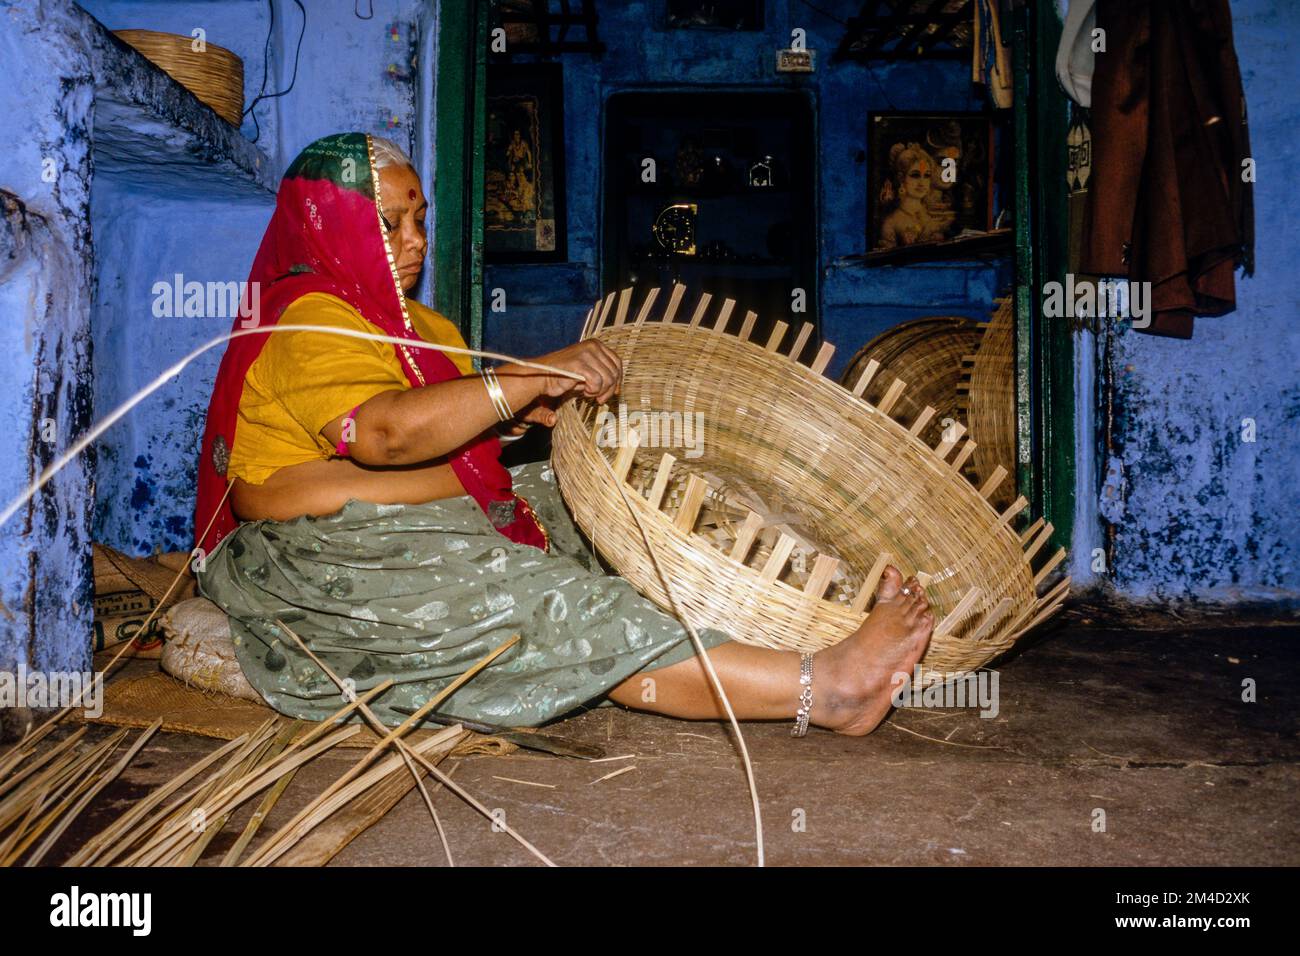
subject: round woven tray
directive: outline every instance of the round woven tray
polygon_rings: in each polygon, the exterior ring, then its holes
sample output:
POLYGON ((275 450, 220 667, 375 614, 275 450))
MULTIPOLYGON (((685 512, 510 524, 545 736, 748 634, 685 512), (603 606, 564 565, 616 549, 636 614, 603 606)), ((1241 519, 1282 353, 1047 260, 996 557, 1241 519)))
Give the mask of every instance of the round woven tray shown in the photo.
POLYGON ((132 47, 187 89, 229 123, 238 127, 242 121, 243 103, 243 61, 231 51, 206 41, 204 52, 197 52, 192 49, 194 37, 146 30, 116 30, 113 34, 132 47))
MULTIPOLYGON (((855 394, 823 376, 834 347, 824 344, 808 367, 781 352, 789 327, 780 321, 765 344, 748 341, 756 315, 735 319, 733 301, 712 302, 706 293, 690 310, 683 308, 685 288, 677 284, 665 297, 653 289, 632 318, 630 289, 596 304, 583 331, 618 351, 626 366, 622 393, 628 441, 619 443, 618 409, 601 410, 582 400, 562 405, 553 437, 553 461, 562 494, 579 525, 614 568, 660 607, 685 614, 695 627, 715 627, 748 644, 812 651, 837 643, 861 624, 886 563, 925 582, 938 622, 923 664, 925 682, 949 678, 987 663, 1060 607, 1068 590, 1068 578, 1040 597, 1037 590, 1065 557, 1063 549, 1042 561, 1052 528, 1039 520, 1019 534, 1011 527, 1025 500, 999 513, 961 474, 971 443, 945 440, 933 448, 919 437, 932 414, 902 423, 889 416, 902 391, 895 387, 875 406, 858 397, 871 383, 860 379, 855 394), (643 527, 676 600, 671 599, 642 536, 643 527), (694 447, 686 424, 701 421, 703 441, 694 447)), ((790 351, 800 355, 812 329, 805 324, 790 351)))
POLYGON ((959 392, 959 411, 969 430, 969 435, 976 447, 968 465, 968 474, 974 483, 982 487, 991 481, 995 486, 988 496, 995 507, 1007 507, 1014 496, 1014 482, 1005 479, 1016 471, 1015 385, 1013 311, 1010 299, 1002 299, 985 329, 977 349, 965 360, 959 392))
POLYGON ((962 380, 963 358, 975 352, 984 328, 983 324, 962 316, 932 316, 909 321, 889 329, 872 339, 854 355, 841 378, 841 384, 850 389, 874 361, 877 369, 862 397, 877 405, 897 379, 907 383, 894 410, 897 416, 912 421, 928 406, 935 408, 935 415, 920 434, 930 445, 941 441, 943 429, 966 422, 958 407, 958 391, 962 380))

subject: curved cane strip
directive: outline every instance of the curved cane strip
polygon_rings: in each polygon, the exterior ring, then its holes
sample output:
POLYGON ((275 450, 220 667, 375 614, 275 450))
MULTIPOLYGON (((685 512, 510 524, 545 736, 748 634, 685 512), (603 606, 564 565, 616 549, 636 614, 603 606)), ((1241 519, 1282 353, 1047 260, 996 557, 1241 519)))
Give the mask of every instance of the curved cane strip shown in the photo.
MULTIPOLYGON (((129 398, 93 427, 66 452, 47 467, 35 481, 0 513, 1 527, 47 483, 92 443, 142 401, 180 373, 197 358, 212 349, 236 338, 282 331, 308 331, 504 361, 582 382, 586 379, 577 373, 495 352, 444 345, 423 341, 325 326, 298 324, 234 330, 208 341, 182 358, 129 398)), ((653 562, 680 620, 687 630, 705 666, 706 671, 723 705, 735 735, 745 769, 754 812, 758 866, 765 866, 765 858, 761 811, 752 765, 744 738, 726 692, 707 652, 693 626, 682 612, 643 525, 620 483, 616 482, 624 502, 632 513, 653 562)), ((447 786, 453 786, 442 773, 417 758, 447 786)), ((57 721, 74 707, 75 703, 54 716, 47 724, 57 721)), ((112 666, 132 644, 128 643, 108 665, 112 666)), ((612 469, 602 456, 604 467, 613 476, 612 469)), ((215 513, 209 523, 209 529, 217 517, 215 513)), ((181 579, 183 568, 172 585, 181 579)))

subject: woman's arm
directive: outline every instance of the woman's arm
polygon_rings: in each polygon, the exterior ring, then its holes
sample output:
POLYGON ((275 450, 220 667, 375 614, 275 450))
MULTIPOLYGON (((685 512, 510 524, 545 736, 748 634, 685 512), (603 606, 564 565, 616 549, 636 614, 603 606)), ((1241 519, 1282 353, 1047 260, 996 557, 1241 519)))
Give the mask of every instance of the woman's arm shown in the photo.
MULTIPOLYGON (((364 465, 393 466, 426 462, 448 455, 498 422, 498 417, 481 376, 468 376, 418 388, 389 390, 376 395, 358 407, 348 445, 352 460, 364 465)), ((565 399, 580 395, 604 404, 617 392, 621 384, 622 366, 618 356, 604 344, 588 339, 537 359, 541 363, 582 375, 582 382, 510 363, 495 370, 510 408, 520 413, 542 396, 565 399)), ((335 446, 343 436, 344 413, 323 427, 322 434, 335 446)))

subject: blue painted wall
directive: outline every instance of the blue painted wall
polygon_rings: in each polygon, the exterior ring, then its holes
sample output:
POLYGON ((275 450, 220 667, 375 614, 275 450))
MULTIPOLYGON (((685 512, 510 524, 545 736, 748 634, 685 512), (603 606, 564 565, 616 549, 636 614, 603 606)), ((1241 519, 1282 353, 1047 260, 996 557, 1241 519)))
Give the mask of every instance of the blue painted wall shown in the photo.
MULTIPOLYGON (((1212 601, 1270 601, 1300 604, 1300 510, 1296 509, 1300 476, 1300 259, 1295 240, 1300 220, 1293 172, 1300 160, 1300 107, 1294 51, 1300 43, 1300 4, 1290 0, 1233 0, 1235 41, 1245 86, 1252 149, 1258 172, 1255 188, 1256 266, 1254 277, 1237 279, 1238 309, 1220 318, 1198 318, 1192 341, 1168 340, 1125 331, 1116 347, 1116 445, 1123 464, 1126 500, 1115 530, 1113 584, 1120 593, 1136 600, 1190 598, 1212 601), (1243 440, 1245 419, 1254 420, 1255 441, 1243 440)), ((1080 484, 1080 498, 1087 496, 1081 522, 1098 494, 1093 484, 1080 484)))
MULTIPOLYGON (((866 169, 858 154, 866 150, 867 113, 886 110, 979 110, 984 102, 972 94, 969 62, 875 65, 874 78, 863 64, 829 62, 845 28, 797 0, 767 0, 764 31, 739 33, 657 29, 663 21, 661 0, 597 1, 601 38, 609 47, 601 59, 575 54, 564 56, 568 264, 490 266, 486 272, 485 339, 486 347, 532 356, 574 342, 589 305, 602 293, 598 283, 604 105, 610 95, 627 90, 749 89, 761 91, 805 89, 815 102, 817 130, 815 147, 820 177, 817 200, 819 293, 823 337, 838 347, 829 371, 837 376, 857 348, 884 329, 924 314, 962 314, 986 319, 994 294, 1011 283, 1010 264, 961 263, 867 269, 844 258, 864 252, 867 202, 866 169), (793 28, 805 30, 808 47, 816 51, 816 73, 805 77, 775 74, 775 50, 789 47, 793 28), (506 311, 491 312, 492 289, 506 291, 506 311)), ((843 19, 857 11, 858 3, 815 3, 843 19)))

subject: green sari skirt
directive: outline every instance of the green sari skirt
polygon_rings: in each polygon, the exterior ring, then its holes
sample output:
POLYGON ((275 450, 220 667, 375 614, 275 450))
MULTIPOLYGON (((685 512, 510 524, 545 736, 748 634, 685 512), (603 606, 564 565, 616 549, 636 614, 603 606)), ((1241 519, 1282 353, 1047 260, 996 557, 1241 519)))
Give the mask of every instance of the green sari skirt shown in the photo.
MULTIPOLYGON (((417 505, 380 505, 353 500, 329 516, 244 523, 215 549, 198 575, 199 591, 228 613, 237 655, 247 679, 274 709, 291 716, 319 721, 345 705, 341 691, 275 622, 281 621, 358 694, 387 679, 396 683, 369 705, 386 724, 396 724, 513 635, 522 639, 438 705, 437 711, 457 718, 510 726, 536 726, 598 700, 632 675, 688 660, 697 653, 685 627, 641 596, 626 580, 605 574, 563 505, 549 461, 512 468, 516 491, 529 501, 550 536, 549 552, 506 540, 469 496, 417 505)), ((700 630, 706 648, 729 640, 720 630, 700 630)), ((646 680, 644 694, 653 694, 653 681, 646 680)))

